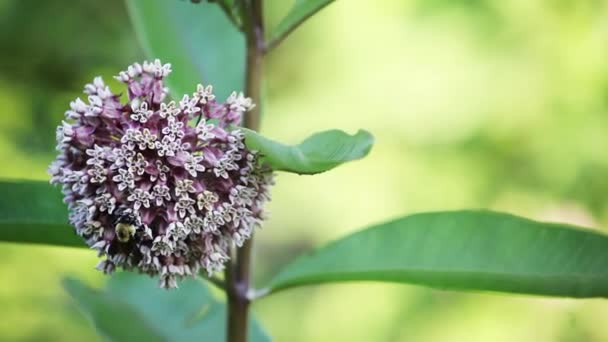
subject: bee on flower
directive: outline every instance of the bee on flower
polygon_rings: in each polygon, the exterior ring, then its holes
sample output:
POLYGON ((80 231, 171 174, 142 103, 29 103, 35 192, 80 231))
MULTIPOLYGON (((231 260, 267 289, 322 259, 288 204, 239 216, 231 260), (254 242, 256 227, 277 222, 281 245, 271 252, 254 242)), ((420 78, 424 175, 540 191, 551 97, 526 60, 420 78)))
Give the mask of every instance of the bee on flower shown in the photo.
POLYGON ((99 76, 85 86, 86 101, 79 98, 72 102, 57 132, 57 148, 59 155, 49 168, 51 183, 60 185, 70 212, 69 218, 77 234, 103 258, 97 268, 109 274, 118 267, 160 277, 160 287, 176 287, 179 279, 203 270, 210 274, 220 270, 229 257, 228 249, 231 244, 242 245, 263 220, 265 203, 269 198, 269 189, 273 182, 273 174, 261 165, 257 152, 246 149, 243 133, 237 130, 243 115, 255 105, 241 93, 233 93, 224 103, 218 102, 211 86, 199 85, 193 95, 186 94, 178 101, 166 101, 168 91, 163 81, 171 71, 171 65, 154 62, 135 63, 114 77, 127 86, 128 101, 121 102, 119 94, 113 93, 99 76))

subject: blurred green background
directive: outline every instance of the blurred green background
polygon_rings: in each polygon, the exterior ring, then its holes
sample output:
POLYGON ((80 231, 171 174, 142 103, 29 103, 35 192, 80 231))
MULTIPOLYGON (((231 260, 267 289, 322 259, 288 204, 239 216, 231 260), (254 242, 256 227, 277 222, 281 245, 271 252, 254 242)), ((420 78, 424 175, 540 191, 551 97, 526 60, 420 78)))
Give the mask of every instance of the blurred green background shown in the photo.
MULTIPOLYGON (((568 222, 599 228, 608 224, 608 66, 608 1, 596 0, 381 0, 352 0, 333 3, 295 33, 267 59, 264 134, 293 143, 314 131, 331 128, 368 129, 376 135, 376 144, 369 158, 314 177, 279 174, 270 207, 271 219, 257 236, 256 277, 259 284, 302 251, 373 223, 413 212, 477 207, 492 208, 538 219, 568 222)), ((608 328, 601 323, 608 314, 608 303, 602 300, 576 300, 437 291, 413 286, 373 283, 354 283, 294 289, 263 300, 253 308, 276 341, 608 341, 608 328)), ((69 103, 94 76, 99 74, 108 80, 127 65, 144 57, 135 39, 124 4, 119 0, 73 2, 65 0, 4 0, 0 2, 0 178, 47 179, 46 167, 54 157, 54 131, 69 103)), ((71 274, 100 285, 105 279, 95 270, 96 254, 85 250, 0 244, 0 341, 100 341, 92 327, 62 291, 59 283, 62 275, 71 274)), ((275 25, 290 5, 289 1, 267 0, 268 26, 275 25)))

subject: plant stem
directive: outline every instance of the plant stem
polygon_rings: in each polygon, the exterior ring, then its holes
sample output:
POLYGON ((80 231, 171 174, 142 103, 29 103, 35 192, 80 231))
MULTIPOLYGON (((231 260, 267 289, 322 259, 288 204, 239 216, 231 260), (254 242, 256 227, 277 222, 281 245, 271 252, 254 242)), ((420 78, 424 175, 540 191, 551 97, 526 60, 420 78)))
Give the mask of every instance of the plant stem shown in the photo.
POLYGON ((247 295, 250 279, 251 238, 241 248, 237 249, 237 253, 232 255, 226 269, 226 277, 227 285, 226 292, 228 301, 227 314, 227 332, 226 336, 228 342, 247 342, 248 328, 248 312, 250 300, 247 295))
MULTIPOLYGON (((227 329, 226 334, 228 342, 246 342, 248 333, 248 315, 250 300, 248 294, 250 290, 251 257, 253 241, 253 235, 241 247, 231 253, 231 259, 228 263, 225 273, 226 277, 226 291, 228 304, 227 317, 227 329)), ((246 40, 246 69, 245 92, 247 96, 251 98, 256 105, 244 118, 244 126, 253 130, 259 130, 260 122, 261 92, 262 69, 264 49, 263 0, 242 0, 242 12, 241 12, 246 40)))
POLYGON ((249 0, 249 7, 247 11, 250 16, 247 20, 246 37, 247 54, 246 61, 246 82, 245 87, 246 95, 250 97, 256 105, 245 117, 244 126, 253 130, 259 130, 260 127, 261 87, 262 80, 264 51, 265 45, 264 36, 263 13, 263 0, 249 0))

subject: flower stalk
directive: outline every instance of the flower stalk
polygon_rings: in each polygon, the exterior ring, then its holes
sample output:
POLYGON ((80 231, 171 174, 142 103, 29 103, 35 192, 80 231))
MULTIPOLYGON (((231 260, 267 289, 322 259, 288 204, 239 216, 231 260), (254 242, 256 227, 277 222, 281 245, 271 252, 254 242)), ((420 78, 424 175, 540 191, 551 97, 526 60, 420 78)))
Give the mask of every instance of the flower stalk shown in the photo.
MULTIPOLYGON (((232 252, 232 257, 228 262, 225 273, 228 308, 227 313, 227 342, 246 342, 248 334, 249 308, 250 301, 249 294, 251 290, 251 264, 253 241, 253 236, 248 240, 241 247, 232 252)), ((246 36, 246 65, 245 92, 257 105, 244 118, 243 126, 253 130, 259 130, 260 126, 261 110, 261 88, 263 69, 263 61, 265 45, 264 38, 263 11, 263 0, 241 0, 242 15, 244 26, 244 32, 246 36)))

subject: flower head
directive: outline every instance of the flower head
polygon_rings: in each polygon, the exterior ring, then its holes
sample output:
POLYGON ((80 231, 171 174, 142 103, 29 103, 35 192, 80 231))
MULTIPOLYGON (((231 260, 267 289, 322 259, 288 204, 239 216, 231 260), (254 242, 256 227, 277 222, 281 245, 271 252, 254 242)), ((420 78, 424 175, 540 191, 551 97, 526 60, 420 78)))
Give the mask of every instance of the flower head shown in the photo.
POLYGON ((78 99, 71 103, 65 119, 57 130, 57 148, 59 155, 49 168, 52 184, 60 184, 70 211, 70 222, 81 237, 104 258, 97 268, 109 274, 118 267, 159 276, 161 287, 175 287, 180 277, 195 274, 202 268, 209 273, 221 270, 228 257, 228 247, 232 244, 241 245, 263 219, 263 205, 269 198, 269 188, 273 183, 272 174, 260 165, 257 153, 246 148, 243 134, 235 127, 254 104, 240 93, 233 93, 224 104, 217 101, 211 86, 199 86, 191 96, 185 94, 179 102, 164 102, 168 92, 162 81, 171 71, 171 66, 158 61, 135 63, 115 77, 127 85, 129 101, 122 103, 119 95, 111 92, 100 77, 85 86, 88 102, 78 99))

